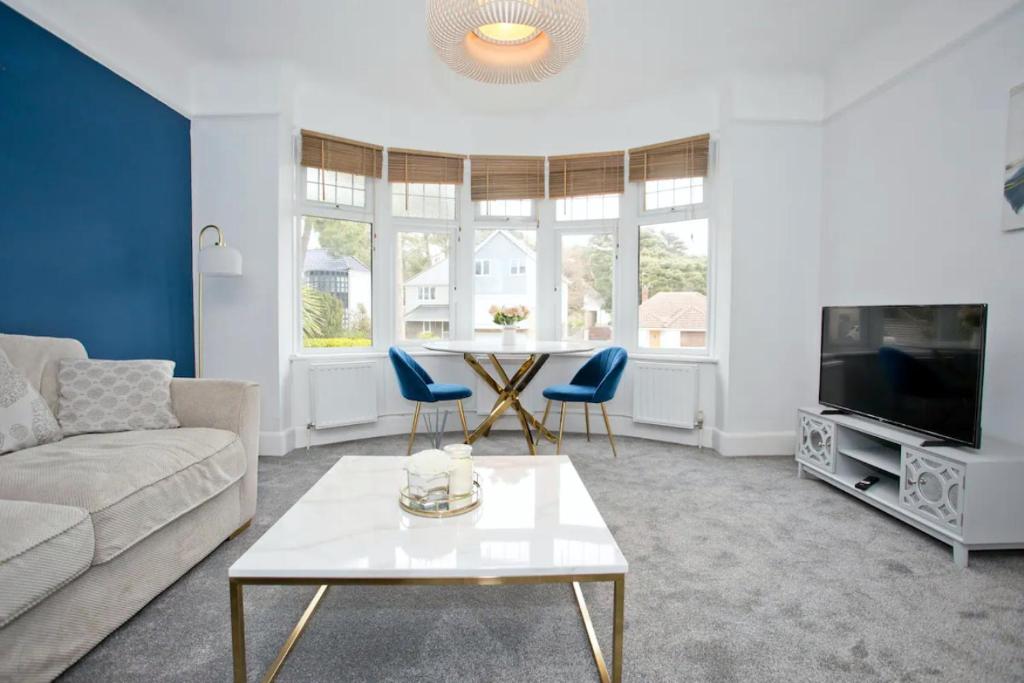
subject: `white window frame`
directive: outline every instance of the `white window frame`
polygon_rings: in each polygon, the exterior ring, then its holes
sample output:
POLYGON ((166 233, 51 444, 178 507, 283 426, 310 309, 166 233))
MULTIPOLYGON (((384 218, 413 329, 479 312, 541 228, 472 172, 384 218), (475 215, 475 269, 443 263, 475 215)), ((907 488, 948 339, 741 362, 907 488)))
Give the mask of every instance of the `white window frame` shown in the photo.
POLYGON ((492 277, 491 266, 491 259, 480 259, 474 258, 474 277, 492 277), (486 273, 481 271, 485 270, 478 266, 486 266, 486 273))
POLYGON ((436 301, 436 286, 430 285, 432 286, 417 286, 417 301, 436 301), (430 295, 428 296, 424 296, 425 293, 430 295))
MULTIPOLYGON (((376 219, 375 204, 375 178, 366 177, 366 207, 359 207, 342 204, 334 204, 306 199, 306 167, 296 161, 293 196, 294 200, 293 253, 293 321, 292 326, 294 355, 313 357, 340 355, 355 355, 371 353, 381 346, 381 328, 377 309, 381 308, 378 302, 381 295, 379 288, 379 225, 376 219), (305 348, 302 332, 302 281, 305 254, 300 252, 302 227, 302 221, 305 216, 328 219, 344 220, 369 224, 371 233, 371 261, 369 265, 371 280, 371 345, 367 347, 345 347, 305 348)), ((300 158, 299 141, 296 137, 296 159, 300 158)))
POLYGON ((522 276, 526 275, 527 269, 527 263, 522 259, 516 258, 509 261, 509 269, 508 276, 513 277, 522 276))

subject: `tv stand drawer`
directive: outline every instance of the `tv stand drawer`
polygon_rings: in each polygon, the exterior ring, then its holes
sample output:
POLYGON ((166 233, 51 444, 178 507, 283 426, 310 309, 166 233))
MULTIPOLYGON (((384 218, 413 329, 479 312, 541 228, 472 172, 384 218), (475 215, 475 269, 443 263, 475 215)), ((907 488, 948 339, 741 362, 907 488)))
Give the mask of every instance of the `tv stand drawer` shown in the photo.
POLYGON ((965 491, 965 466, 932 453, 904 447, 903 452, 899 502, 902 507, 915 516, 959 534, 963 527, 963 503, 965 491))

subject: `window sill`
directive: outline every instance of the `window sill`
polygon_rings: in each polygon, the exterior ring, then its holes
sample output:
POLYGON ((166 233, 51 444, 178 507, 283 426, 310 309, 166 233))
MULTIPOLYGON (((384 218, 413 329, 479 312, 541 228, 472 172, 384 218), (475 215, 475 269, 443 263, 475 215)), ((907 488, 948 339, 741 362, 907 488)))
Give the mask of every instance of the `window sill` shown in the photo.
MULTIPOLYGON (((350 352, 332 352, 292 354, 289 358, 290 362, 316 362, 320 361, 333 362, 344 360, 358 360, 386 358, 387 352, 369 350, 365 351, 354 350, 350 352)), ((711 356, 661 353, 657 354, 641 353, 629 353, 629 359, 639 361, 656 361, 674 363, 715 364, 719 362, 717 358, 711 356)), ((400 346, 409 354, 416 357, 444 357, 459 358, 460 354, 428 350, 418 346, 400 346)), ((598 346, 594 350, 565 354, 559 354, 559 357, 571 357, 588 358, 607 347, 598 346)), ((504 356, 499 350, 496 354, 499 358, 504 356)))

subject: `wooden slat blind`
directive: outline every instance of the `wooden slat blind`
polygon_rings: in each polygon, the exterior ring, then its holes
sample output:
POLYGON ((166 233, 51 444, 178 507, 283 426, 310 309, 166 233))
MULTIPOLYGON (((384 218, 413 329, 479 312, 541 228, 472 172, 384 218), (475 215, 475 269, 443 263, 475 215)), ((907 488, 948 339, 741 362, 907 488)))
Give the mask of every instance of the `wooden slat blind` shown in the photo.
POLYGON ((301 130, 301 165, 309 167, 354 174, 375 178, 382 178, 383 147, 376 145, 346 139, 306 130, 301 130))
POLYGON ((388 148, 389 183, 418 183, 463 184, 463 169, 465 156, 460 155, 393 148, 388 148))
POLYGON ((540 199, 545 197, 545 174, 544 157, 471 155, 471 197, 473 201, 479 201, 503 199, 540 199))
POLYGON ((683 139, 630 149, 629 178, 630 182, 687 177, 702 177, 707 175, 710 140, 708 133, 683 139))
POLYGON ((549 197, 558 198, 602 194, 622 193, 624 189, 624 151, 557 156, 549 157, 549 197))

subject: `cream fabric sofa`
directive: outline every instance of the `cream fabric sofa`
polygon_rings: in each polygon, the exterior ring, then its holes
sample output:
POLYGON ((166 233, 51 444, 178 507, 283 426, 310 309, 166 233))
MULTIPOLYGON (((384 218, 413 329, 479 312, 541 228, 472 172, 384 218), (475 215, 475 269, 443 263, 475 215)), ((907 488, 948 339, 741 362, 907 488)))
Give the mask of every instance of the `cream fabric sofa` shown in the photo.
MULTIPOLYGON (((81 435, 0 456, 0 681, 44 681, 53 679, 253 518, 256 506, 259 417, 259 387, 254 383, 222 380, 173 379, 171 386, 173 409, 182 426, 176 429, 81 435)), ((0 334, 0 347, 57 412, 57 371, 60 359, 86 358, 85 348, 75 340, 0 334)))

